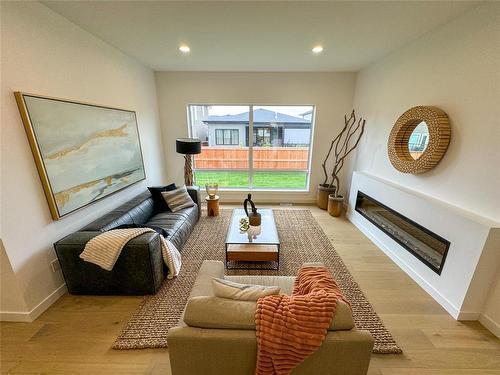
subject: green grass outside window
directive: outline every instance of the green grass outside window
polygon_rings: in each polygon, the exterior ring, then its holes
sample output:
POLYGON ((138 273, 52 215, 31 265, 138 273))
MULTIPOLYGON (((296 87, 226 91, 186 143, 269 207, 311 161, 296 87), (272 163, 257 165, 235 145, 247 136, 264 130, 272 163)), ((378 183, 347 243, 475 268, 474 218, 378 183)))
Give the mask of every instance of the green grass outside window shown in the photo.
MULTIPOLYGON (((290 189, 306 189, 307 173, 304 171, 254 171, 253 176, 253 188, 290 189)), ((249 188, 248 177, 249 173, 244 171, 215 171, 199 170, 195 172, 195 180, 197 185, 203 188, 206 183, 218 183, 219 187, 232 188, 249 188)))

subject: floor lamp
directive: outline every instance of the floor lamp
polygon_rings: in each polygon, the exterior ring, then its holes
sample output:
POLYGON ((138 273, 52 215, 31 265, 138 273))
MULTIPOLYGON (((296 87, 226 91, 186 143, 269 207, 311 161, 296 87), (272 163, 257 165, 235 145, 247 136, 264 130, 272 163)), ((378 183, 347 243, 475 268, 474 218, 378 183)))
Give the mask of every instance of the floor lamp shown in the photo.
POLYGON ((185 159, 184 174, 185 186, 191 186, 194 184, 193 180, 192 155, 201 153, 201 140, 198 138, 180 138, 176 140, 176 153, 183 154, 185 159))

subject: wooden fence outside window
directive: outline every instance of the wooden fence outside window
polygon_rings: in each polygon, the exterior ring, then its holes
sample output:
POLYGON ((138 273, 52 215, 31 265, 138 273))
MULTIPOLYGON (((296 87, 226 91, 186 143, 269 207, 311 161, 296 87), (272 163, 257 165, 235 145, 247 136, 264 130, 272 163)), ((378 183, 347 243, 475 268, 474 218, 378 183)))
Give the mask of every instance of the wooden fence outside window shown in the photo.
MULTIPOLYGON (((309 147, 253 147, 253 159, 254 163, 253 168, 259 170, 293 170, 308 171, 308 161, 309 147)), ((242 170, 250 168, 248 159, 249 151, 249 147, 202 147, 202 153, 195 156, 195 169, 204 170, 215 170, 226 169, 242 170)))

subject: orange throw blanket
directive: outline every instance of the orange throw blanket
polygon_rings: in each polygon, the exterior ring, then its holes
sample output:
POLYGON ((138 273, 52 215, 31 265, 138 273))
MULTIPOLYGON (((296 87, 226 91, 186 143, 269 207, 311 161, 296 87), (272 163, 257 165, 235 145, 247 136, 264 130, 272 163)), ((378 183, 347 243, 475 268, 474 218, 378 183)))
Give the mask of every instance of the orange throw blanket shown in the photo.
POLYGON ((256 316, 256 333, 258 345, 256 375, 279 375, 290 374, 293 369, 312 353, 318 349, 324 340, 336 309, 337 299, 350 303, 345 299, 328 269, 324 267, 302 267, 295 281, 294 288, 292 295, 273 295, 260 298, 257 303, 256 316))

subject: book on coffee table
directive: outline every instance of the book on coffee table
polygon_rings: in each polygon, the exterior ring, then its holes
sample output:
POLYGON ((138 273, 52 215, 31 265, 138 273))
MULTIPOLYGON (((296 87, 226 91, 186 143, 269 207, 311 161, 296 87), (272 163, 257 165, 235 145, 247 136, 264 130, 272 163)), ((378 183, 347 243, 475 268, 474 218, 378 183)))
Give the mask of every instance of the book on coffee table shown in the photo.
POLYGON ((272 209, 259 209, 258 211, 261 215, 261 225, 257 227, 252 226, 246 231, 240 231, 240 218, 247 218, 244 209, 234 209, 231 219, 225 244, 226 252, 226 269, 266 269, 279 270, 279 258, 280 242, 276 226, 272 209), (275 267, 268 267, 264 268, 263 265, 258 266, 259 262, 273 263, 275 267), (243 263, 242 267, 234 266, 229 266, 234 263, 243 263), (244 263, 252 263, 254 267, 244 263))

